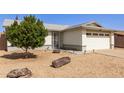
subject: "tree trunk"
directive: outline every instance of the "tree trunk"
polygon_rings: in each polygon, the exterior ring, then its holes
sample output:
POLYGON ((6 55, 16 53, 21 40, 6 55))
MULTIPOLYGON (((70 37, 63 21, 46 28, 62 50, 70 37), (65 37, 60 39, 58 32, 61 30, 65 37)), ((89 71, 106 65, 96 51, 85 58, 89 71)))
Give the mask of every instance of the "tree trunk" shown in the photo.
POLYGON ((26 48, 25 52, 27 53, 28 52, 28 48, 26 48))
POLYGON ((25 58, 28 58, 28 48, 26 48, 25 53, 25 58))

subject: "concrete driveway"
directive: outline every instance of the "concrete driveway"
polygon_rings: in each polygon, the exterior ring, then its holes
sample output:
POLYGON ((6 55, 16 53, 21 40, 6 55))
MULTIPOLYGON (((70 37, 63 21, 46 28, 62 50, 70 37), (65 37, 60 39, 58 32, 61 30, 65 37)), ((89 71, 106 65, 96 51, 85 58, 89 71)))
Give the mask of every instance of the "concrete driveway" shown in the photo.
POLYGON ((94 52, 100 54, 101 54, 105 55, 110 56, 121 58, 124 58, 124 48, 116 48, 114 49, 102 50, 98 50, 94 52))

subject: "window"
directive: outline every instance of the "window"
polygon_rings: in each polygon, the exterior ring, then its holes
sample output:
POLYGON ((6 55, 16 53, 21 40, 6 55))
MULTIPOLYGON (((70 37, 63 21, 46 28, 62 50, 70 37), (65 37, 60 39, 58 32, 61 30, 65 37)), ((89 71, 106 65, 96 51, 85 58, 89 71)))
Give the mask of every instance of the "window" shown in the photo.
POLYGON ((91 33, 86 33, 87 36, 91 36, 91 33))
POLYGON ((104 36, 104 34, 102 33, 100 33, 99 36, 104 36))
POLYGON ((93 33, 93 36, 98 36, 98 33, 93 33))
POLYGON ((109 34, 105 34, 105 36, 109 36, 109 34))

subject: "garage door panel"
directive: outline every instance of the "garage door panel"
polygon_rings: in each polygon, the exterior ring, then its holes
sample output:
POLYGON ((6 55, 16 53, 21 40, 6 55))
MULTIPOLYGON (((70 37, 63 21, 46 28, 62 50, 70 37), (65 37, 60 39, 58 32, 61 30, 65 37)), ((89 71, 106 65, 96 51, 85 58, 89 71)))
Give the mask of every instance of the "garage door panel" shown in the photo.
POLYGON ((108 37, 101 37, 103 38, 97 37, 87 37, 87 43, 86 48, 87 50, 100 49, 109 49, 110 47, 110 38, 108 37))

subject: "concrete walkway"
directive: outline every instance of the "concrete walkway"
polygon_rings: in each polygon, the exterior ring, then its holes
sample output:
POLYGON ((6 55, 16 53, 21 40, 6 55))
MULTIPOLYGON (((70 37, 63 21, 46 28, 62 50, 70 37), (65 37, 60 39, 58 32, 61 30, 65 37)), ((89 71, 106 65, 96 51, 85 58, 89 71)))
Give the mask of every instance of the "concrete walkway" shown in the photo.
POLYGON ((100 54, 101 54, 109 56, 111 56, 120 58, 124 58, 124 48, 116 48, 118 49, 114 49, 102 50, 98 50, 94 52, 100 54))

